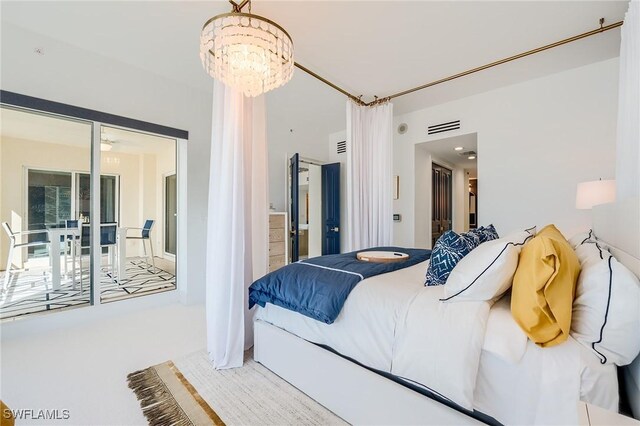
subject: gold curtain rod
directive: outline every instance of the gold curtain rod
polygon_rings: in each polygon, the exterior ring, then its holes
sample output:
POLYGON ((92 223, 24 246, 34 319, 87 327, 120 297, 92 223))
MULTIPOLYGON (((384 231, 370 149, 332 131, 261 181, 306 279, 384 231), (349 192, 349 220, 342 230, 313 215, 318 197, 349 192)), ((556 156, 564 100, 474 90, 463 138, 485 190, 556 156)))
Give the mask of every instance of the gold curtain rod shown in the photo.
POLYGON ((351 94, 345 90, 335 84, 320 76, 314 72, 297 62, 294 62, 294 65, 301 70, 312 76, 331 87, 345 95, 357 103, 362 105, 366 105, 366 103, 362 101, 357 97, 351 94))
POLYGON ((519 59, 538 53, 566 44, 620 27, 625 22, 621 21, 605 26, 604 25, 604 18, 600 18, 600 28, 590 31, 533 49, 468 70, 419 86, 399 92, 383 98, 377 98, 373 101, 367 103, 359 99, 363 96, 358 97, 350 93, 298 63, 295 63, 295 66, 345 95, 360 105, 369 106, 396 98, 468 75, 519 59))

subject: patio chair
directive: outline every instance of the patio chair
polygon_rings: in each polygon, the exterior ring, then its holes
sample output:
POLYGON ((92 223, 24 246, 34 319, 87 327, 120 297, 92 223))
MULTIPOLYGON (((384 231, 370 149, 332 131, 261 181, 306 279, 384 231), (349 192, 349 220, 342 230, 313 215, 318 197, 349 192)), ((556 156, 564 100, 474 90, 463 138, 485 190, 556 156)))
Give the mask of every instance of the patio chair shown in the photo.
POLYGON ((38 246, 46 246, 50 244, 50 241, 48 241, 47 232, 46 230, 39 230, 25 231, 14 233, 7 222, 3 222, 2 226, 9 237, 10 241, 9 251, 7 259, 7 263, 3 285, 1 289, 3 291, 7 289, 10 281, 10 277, 12 273, 12 268, 14 251, 17 247, 19 249, 38 246), (18 242, 18 240, 22 241, 22 235, 32 235, 34 234, 43 234, 45 235, 44 239, 30 242, 18 242))
MULTIPOLYGON (((64 243, 64 260, 65 274, 69 275, 68 274, 68 259, 67 255, 70 254, 72 262, 72 275, 74 287, 75 290, 76 276, 76 266, 78 242, 80 241, 80 232, 76 235, 66 235, 66 241, 64 236, 61 237, 61 242, 64 243)), ((79 220, 65 220, 65 228, 68 230, 79 230, 79 220)))
MULTIPOLYGON (((102 223, 100 226, 100 249, 107 247, 109 251, 109 265, 111 272, 111 277, 115 282, 115 268, 116 264, 115 257, 116 253, 115 253, 117 238, 117 223, 102 223)), ((90 248, 90 236, 91 230, 90 226, 81 226, 81 236, 79 240, 80 247, 78 248, 80 265, 80 273, 81 293, 83 290, 83 274, 82 251, 83 249, 90 248)))
POLYGON ((152 228, 154 224, 154 220, 147 219, 144 224, 142 228, 127 228, 126 227, 127 231, 132 230, 140 230, 140 236, 136 235, 132 236, 127 235, 126 239, 142 240, 142 242, 145 258, 149 259, 148 258, 146 246, 145 241, 149 242, 151 258, 151 264, 155 267, 152 239, 150 237, 150 233, 152 228))

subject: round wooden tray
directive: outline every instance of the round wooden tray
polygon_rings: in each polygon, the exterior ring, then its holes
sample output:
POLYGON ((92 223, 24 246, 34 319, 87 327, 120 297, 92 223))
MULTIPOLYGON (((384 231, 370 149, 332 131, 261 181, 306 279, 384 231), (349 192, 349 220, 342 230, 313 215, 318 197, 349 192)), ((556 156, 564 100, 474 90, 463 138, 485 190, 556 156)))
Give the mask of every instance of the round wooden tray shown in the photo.
POLYGON ((379 263, 390 263, 403 261, 409 258, 408 254, 399 252, 387 251, 365 251, 357 253, 357 259, 363 261, 379 263))

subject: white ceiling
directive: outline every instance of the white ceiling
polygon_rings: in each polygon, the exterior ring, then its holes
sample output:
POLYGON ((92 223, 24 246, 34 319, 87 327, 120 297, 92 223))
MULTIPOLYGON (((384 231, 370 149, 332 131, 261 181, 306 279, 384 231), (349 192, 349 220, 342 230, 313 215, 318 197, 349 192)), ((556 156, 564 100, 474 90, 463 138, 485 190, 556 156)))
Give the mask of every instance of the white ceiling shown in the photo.
MULTIPOLYGON (((4 138, 10 138, 63 145, 73 146, 85 149, 89 149, 91 141, 92 129, 89 123, 43 114, 28 112, 11 108, 1 107, 0 112, 0 140, 4 138)), ((103 126, 102 131, 105 138, 112 142, 113 146, 112 151, 126 153, 156 153, 166 150, 175 150, 175 140, 133 131, 103 126)))
MULTIPOLYGON (((356 95, 365 95, 365 101, 375 95, 384 96, 595 28, 601 16, 610 24, 623 19, 628 1, 501 1, 497 2, 427 1, 256 1, 252 11, 279 22, 293 37, 297 61, 356 95)), ((199 33, 202 25, 210 16, 230 10, 227 1, 90 1, 78 2, 48 1, 8 2, 2 1, 2 20, 205 90, 210 90, 210 79, 202 69, 198 54, 199 33)), ((401 113, 617 56, 619 51, 619 29, 580 41, 395 100, 395 113, 401 113)), ((319 113, 326 102, 333 104, 336 94, 326 87, 317 90, 319 107, 313 110, 319 113)), ((295 93, 304 93, 314 79, 298 76, 300 89, 288 97, 298 107, 304 99, 295 93)), ((334 114, 327 118, 335 121, 336 130, 344 129, 344 120, 334 114)), ((268 95, 282 103, 276 92, 268 95)))

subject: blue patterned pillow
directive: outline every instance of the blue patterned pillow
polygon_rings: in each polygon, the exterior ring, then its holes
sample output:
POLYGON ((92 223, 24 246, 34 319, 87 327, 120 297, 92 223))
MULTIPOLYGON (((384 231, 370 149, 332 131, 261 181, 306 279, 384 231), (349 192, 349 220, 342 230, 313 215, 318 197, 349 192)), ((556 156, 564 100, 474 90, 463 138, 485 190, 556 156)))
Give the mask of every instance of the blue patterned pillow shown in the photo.
POLYGON ((469 233, 475 234, 479 237, 480 243, 482 243, 500 238, 494 226, 492 224, 486 227, 482 226, 476 229, 472 229, 469 233))
POLYGON ((426 275, 425 286, 443 285, 456 264, 471 251, 480 244, 480 237, 474 233, 458 234, 452 231, 446 231, 436 242, 433 248, 430 263, 426 275))

